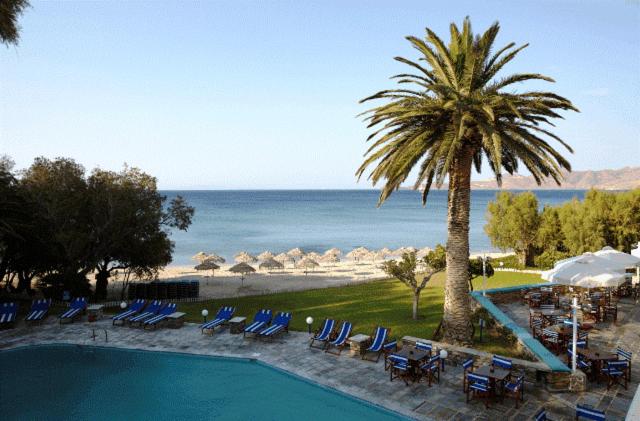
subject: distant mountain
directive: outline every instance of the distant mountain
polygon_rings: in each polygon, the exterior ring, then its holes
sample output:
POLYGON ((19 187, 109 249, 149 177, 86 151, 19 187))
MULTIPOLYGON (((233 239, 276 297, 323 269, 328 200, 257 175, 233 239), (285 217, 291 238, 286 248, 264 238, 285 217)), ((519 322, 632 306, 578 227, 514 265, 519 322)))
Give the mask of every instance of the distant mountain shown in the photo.
MULTIPOLYGON (((515 190, 546 189, 551 190, 556 189, 575 190, 594 188, 604 190, 627 190, 635 188, 640 188, 640 167, 627 167, 616 170, 582 171, 575 171, 564 174, 565 178, 560 187, 552 180, 547 180, 539 187, 531 176, 512 175, 504 175, 503 178, 502 188, 515 190)), ((495 180, 471 181, 472 189, 498 189, 495 180)))

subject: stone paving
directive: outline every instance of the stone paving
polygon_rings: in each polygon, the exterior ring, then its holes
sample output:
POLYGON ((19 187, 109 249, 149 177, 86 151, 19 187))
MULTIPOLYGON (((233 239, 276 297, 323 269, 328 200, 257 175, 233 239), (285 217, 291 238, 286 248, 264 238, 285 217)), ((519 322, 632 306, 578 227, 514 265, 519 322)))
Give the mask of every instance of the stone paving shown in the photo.
MULTIPOLYGON (((614 351, 618 346, 633 353, 631 368, 631 381, 627 391, 621 386, 612 387, 608 392, 604 382, 600 384, 589 382, 587 391, 583 393, 568 393, 563 397, 568 401, 581 404, 587 404, 604 411, 609 419, 624 419, 625 415, 638 388, 640 377, 640 305, 635 304, 631 298, 624 298, 618 302, 618 317, 616 323, 611 322, 597 323, 589 334, 589 347, 614 351)), ((498 307, 519 325, 525 327, 529 327, 529 311, 528 307, 520 303, 499 304, 498 307)), ((560 358, 570 364, 567 360, 566 355, 561 355, 560 358)))
MULTIPOLYGON (((211 336, 201 334, 196 324, 187 324, 179 330, 161 329, 154 331, 145 331, 138 328, 112 327, 110 321, 104 320, 94 323, 80 322, 60 326, 54 316, 42 324, 34 326, 25 326, 21 323, 14 329, 0 331, 0 350, 21 346, 52 343, 63 343, 131 348, 155 351, 166 351, 257 359, 310 380, 393 410, 410 418, 425 420, 478 420, 501 419, 518 420, 529 419, 543 406, 549 410, 551 418, 557 421, 574 419, 575 402, 589 403, 599 407, 607 406, 608 420, 622 419, 634 391, 631 387, 626 391, 613 388, 608 394, 605 389, 579 395, 564 393, 551 394, 540 385, 527 383, 525 387, 525 401, 517 410, 512 398, 500 403, 493 403, 488 411, 480 400, 466 403, 462 388, 463 369, 447 364, 439 384, 429 387, 423 382, 407 386, 400 380, 389 381, 389 374, 384 371, 382 358, 378 363, 363 361, 344 352, 338 357, 308 347, 309 334, 293 331, 272 343, 242 338, 242 335, 232 335, 226 330, 211 336), (94 341, 91 335, 94 328, 97 335, 94 341), (104 330, 109 335, 106 343, 104 330)), ((626 330, 625 340, 637 339, 638 332, 635 328, 626 330)), ((640 363, 634 366, 635 382, 639 377, 640 363)))

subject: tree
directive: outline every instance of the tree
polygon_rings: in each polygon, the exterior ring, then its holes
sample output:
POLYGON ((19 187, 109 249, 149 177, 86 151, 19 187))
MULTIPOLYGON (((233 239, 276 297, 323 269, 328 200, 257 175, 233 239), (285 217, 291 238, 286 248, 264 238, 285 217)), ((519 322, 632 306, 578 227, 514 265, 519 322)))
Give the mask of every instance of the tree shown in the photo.
POLYGON ((108 280, 114 271, 131 269, 138 273, 155 273, 157 269, 170 263, 173 246, 166 228, 173 227, 185 231, 190 226, 194 210, 179 196, 172 200, 167 208, 163 206, 167 198, 159 194, 155 178, 135 168, 125 167, 120 173, 95 169, 88 180, 88 190, 92 232, 92 253, 95 257, 96 298, 101 299, 106 298, 108 280))
POLYGON ((532 266, 540 219, 538 212, 538 202, 536 196, 531 192, 516 194, 508 192, 499 192, 495 202, 489 202, 487 207, 488 219, 485 230, 491 241, 492 245, 503 250, 513 249, 519 257, 521 266, 532 266))
POLYGON ((562 223, 557 208, 551 206, 545 205, 539 219, 539 226, 536 238, 536 246, 538 250, 546 251, 550 250, 561 252, 565 251, 565 247, 564 243, 565 239, 562 230, 562 223))
POLYGON ((30 4, 27 0, 3 0, 0 3, 0 41, 6 45, 17 44, 19 39, 19 32, 20 28, 17 22, 19 17, 30 4))
POLYGON ((469 260, 469 273, 468 271, 469 287, 472 292, 474 290, 472 280, 477 277, 480 276, 492 277, 494 274, 494 269, 489 259, 483 264, 483 260, 480 256, 479 258, 469 260))
POLYGON ((369 176, 375 186, 381 180, 385 180, 379 199, 379 206, 408 178, 414 169, 417 174, 413 189, 422 188, 423 204, 433 184, 440 188, 448 178, 448 208, 447 273, 443 324, 445 340, 452 343, 470 343, 472 334, 468 288, 470 183, 472 165, 480 172, 484 158, 500 186, 503 170, 511 174, 517 171, 521 161, 539 184, 547 176, 560 183, 563 169, 570 169, 570 163, 554 149, 544 137, 554 139, 572 151, 561 139, 543 126, 559 116, 558 110, 577 110, 570 101, 552 92, 541 91, 515 92, 512 84, 531 80, 554 81, 548 77, 534 73, 515 74, 499 79, 496 74, 528 45, 516 48, 510 43, 494 52, 492 48, 500 27, 496 22, 482 35, 474 36, 468 17, 463 24, 462 31, 453 23, 450 27, 451 42, 447 45, 427 27, 425 40, 411 36, 406 38, 418 50, 420 57, 417 62, 396 56, 396 60, 411 67, 414 72, 394 76, 406 88, 381 91, 361 101, 382 100, 386 102, 364 113, 369 127, 375 129, 368 139, 373 142, 356 174, 360 178, 369 166, 376 165, 369 176))
POLYGON ((417 264, 415 252, 408 253, 404 253, 401 261, 397 262, 395 260, 385 261, 382 265, 384 271, 389 275, 397 279, 412 289, 413 293, 412 319, 418 320, 418 309, 420 294, 435 273, 445 270, 445 253, 438 250, 433 250, 422 260, 426 265, 426 270, 422 275, 422 279, 419 283, 416 277, 416 266, 417 264))

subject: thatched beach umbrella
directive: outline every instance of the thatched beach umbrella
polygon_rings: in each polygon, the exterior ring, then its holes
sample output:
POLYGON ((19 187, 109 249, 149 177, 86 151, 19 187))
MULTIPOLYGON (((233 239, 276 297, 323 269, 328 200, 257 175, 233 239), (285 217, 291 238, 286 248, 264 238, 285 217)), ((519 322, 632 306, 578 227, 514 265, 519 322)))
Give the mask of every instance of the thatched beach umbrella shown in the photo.
POLYGON ((245 251, 242 251, 234 256, 234 258, 235 262, 240 263, 252 263, 257 262, 257 261, 256 257, 252 255, 245 251))
POLYGON ((275 260, 283 264, 283 267, 288 262, 292 261, 292 258, 290 257, 285 253, 281 253, 274 257, 274 261, 275 260))
POLYGON ((307 273, 307 269, 312 269, 320 265, 314 260, 306 257, 305 257, 298 262, 297 266, 305 269, 305 276, 307 273))
POLYGON ((421 258, 426 256, 433 250, 429 247, 424 247, 417 252, 417 257, 421 258))
POLYGON ((372 261, 385 260, 385 259, 387 256, 387 254, 386 254, 381 251, 372 251, 369 256, 370 257, 372 261))
POLYGON ((265 251, 263 252, 257 256, 257 259, 262 261, 266 261, 270 259, 273 259, 274 255, 269 251, 265 251))
POLYGON ((387 256, 392 255, 393 251, 386 247, 383 248, 378 251, 378 252, 382 254, 386 257, 387 256))
POLYGON ((325 254, 318 260, 324 263, 327 263, 334 264, 340 261, 338 255, 332 254, 325 254))
POLYGON ((199 264, 195 266, 195 270, 199 271, 206 270, 212 270, 212 276, 214 276, 214 272, 215 270, 221 268, 217 264, 212 261, 203 261, 205 262, 199 264))
POLYGON ((361 259, 369 253, 369 250, 364 247, 359 247, 357 248, 352 250, 351 252, 347 253, 345 257, 353 260, 357 261, 361 259))
POLYGON ((241 275, 241 287, 243 284, 244 276, 247 274, 252 273, 256 271, 255 268, 244 262, 242 262, 235 265, 228 270, 231 272, 236 273, 240 273, 241 275))
POLYGON ((201 263, 204 261, 207 256, 207 255, 205 252, 201 251, 190 258, 193 260, 195 260, 201 263))
POLYGON ((324 255, 331 255, 340 256, 342 253, 340 249, 334 247, 326 251, 325 251, 324 255))
POLYGON ((310 252, 305 255, 305 258, 308 258, 316 261, 320 259, 323 256, 316 252, 310 252))
POLYGON ((272 258, 268 259, 267 258, 264 262, 259 265, 259 269, 283 269, 284 267, 283 263, 281 263, 277 261, 272 258))
POLYGON ((215 262, 213 263, 220 264, 225 263, 226 261, 224 258, 214 253, 210 253, 212 254, 207 254, 205 260, 204 258, 205 263, 207 261, 215 262))
POLYGON ((289 250, 287 253, 288 256, 291 257, 294 262, 295 262, 296 259, 301 257, 305 254, 304 253, 300 248, 296 248, 289 250))

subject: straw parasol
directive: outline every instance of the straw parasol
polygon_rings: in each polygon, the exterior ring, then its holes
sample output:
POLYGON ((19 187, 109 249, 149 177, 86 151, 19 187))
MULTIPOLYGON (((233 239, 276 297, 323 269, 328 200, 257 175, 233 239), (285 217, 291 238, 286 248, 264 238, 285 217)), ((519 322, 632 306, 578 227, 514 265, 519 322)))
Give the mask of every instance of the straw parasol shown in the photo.
POLYGON ((268 259, 267 258, 264 262, 259 265, 259 269, 283 269, 284 267, 283 263, 278 262, 278 261, 272 258, 268 259))
POLYGON ((244 262, 242 262, 233 266, 228 270, 231 272, 236 273, 240 273, 241 275, 241 287, 243 284, 244 276, 247 274, 252 273, 256 271, 255 268, 244 262))
POLYGON ((303 256, 304 254, 304 252, 299 248, 295 248, 290 250, 286 253, 289 257, 291 257, 294 262, 295 262, 296 258, 299 258, 303 256))
POLYGON ((331 255, 340 256, 342 253, 340 249, 334 247, 326 251, 325 251, 324 255, 331 255))
POLYGON ((385 257, 391 255, 392 255, 392 251, 389 248, 385 247, 381 249, 380 248, 379 253, 386 255, 385 256, 385 257))
POLYGON ((340 260, 338 256, 339 255, 331 254, 324 254, 319 260, 324 263, 331 263, 331 264, 339 262, 340 260))
POLYGON ((305 276, 307 273, 307 269, 312 269, 320 265, 315 260, 305 257, 298 262, 297 266, 305 269, 305 276))
POLYGON ((405 247, 405 252, 410 253, 415 253, 419 250, 417 248, 410 246, 409 247, 405 247))
POLYGON ((387 254, 386 254, 381 251, 372 251, 369 255, 368 257, 370 257, 372 261, 383 260, 386 258, 387 254))
POLYGON ((274 257, 274 261, 275 260, 283 264, 283 268, 287 261, 288 262, 292 261, 291 257, 290 257, 285 253, 281 253, 274 257))
POLYGON ((193 260, 195 260, 201 263, 204 261, 207 256, 207 255, 205 252, 201 251, 195 255, 190 258, 193 260))
POLYGON ((316 252, 310 252, 306 254, 305 257, 314 260, 318 260, 323 256, 316 252))
POLYGON ((253 263, 257 261, 256 257, 252 255, 245 251, 242 251, 234 256, 234 258, 235 262, 240 263, 253 263))
POLYGON ((364 247, 360 247, 353 249, 351 252, 347 253, 345 257, 357 261, 365 256, 369 253, 369 250, 364 247))
POLYGON ((226 261, 224 258, 214 253, 212 253, 205 256, 204 262, 208 262, 209 261, 219 264, 225 263, 226 261))
POLYGON ((199 271, 206 270, 212 270, 212 276, 214 276, 214 272, 215 270, 220 268, 217 264, 212 261, 203 261, 205 262, 199 264, 195 266, 195 270, 199 271))
POLYGON ((269 251, 265 251, 263 252, 257 256, 257 259, 262 261, 266 261, 270 259, 273 259, 274 255, 269 251))

